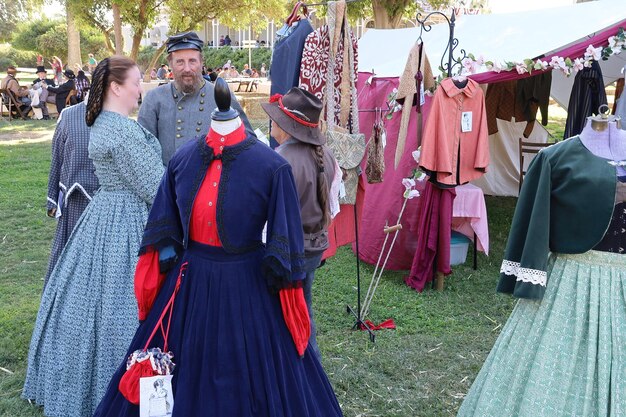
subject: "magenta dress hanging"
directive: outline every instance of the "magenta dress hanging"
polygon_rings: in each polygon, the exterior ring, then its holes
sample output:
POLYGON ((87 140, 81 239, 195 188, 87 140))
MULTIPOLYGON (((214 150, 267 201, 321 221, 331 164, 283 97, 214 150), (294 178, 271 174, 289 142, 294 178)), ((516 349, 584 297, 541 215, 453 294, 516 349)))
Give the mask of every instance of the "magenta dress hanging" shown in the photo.
POLYGON ((436 270, 447 275, 451 274, 450 260, 451 223, 453 208, 453 203, 456 193, 455 188, 441 189, 428 181, 420 197, 417 237, 417 246, 409 276, 405 278, 405 283, 409 286, 420 292, 424 289, 426 283, 432 280, 435 271, 433 267, 436 261, 436 270))

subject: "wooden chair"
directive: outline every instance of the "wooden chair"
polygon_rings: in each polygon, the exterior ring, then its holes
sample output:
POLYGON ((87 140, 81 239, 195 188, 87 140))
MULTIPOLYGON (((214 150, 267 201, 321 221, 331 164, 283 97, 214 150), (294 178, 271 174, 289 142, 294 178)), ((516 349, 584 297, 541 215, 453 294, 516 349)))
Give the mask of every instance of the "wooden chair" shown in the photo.
POLYGON ((72 105, 77 103, 77 90, 73 89, 68 93, 68 95, 65 102, 65 106, 68 107, 72 105))
POLYGON ((19 117, 24 120, 27 120, 27 115, 31 108, 29 107, 22 109, 23 105, 19 99, 15 96, 11 90, 7 89, 0 89, 0 95, 2 103, 2 107, 6 107, 8 109, 9 121, 10 121, 15 117, 19 117))
POLYGON ((518 139, 519 159, 519 191, 521 191, 524 175, 526 174, 526 170, 524 169, 525 155, 533 155, 532 158, 542 149, 552 145, 552 143, 541 143, 524 141, 522 137, 518 139))

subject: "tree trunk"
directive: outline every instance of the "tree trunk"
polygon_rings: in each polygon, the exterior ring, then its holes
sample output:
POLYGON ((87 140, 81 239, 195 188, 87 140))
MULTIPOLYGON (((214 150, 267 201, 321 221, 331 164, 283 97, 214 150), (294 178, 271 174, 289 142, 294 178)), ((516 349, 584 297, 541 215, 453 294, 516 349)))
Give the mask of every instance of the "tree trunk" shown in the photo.
POLYGON ((114 24, 115 53, 117 55, 123 55, 124 43, 122 32, 122 26, 120 14, 120 10, 119 5, 113 3, 112 7, 114 24))
POLYGON ((144 33, 149 23, 149 19, 147 16, 148 14, 149 0, 141 0, 139 5, 138 18, 138 22, 140 25, 135 25, 133 28, 134 33, 133 34, 132 45, 130 57, 136 61, 137 59, 141 41, 144 33), (139 26, 140 29, 136 28, 139 26))
POLYGON ((137 32, 133 34, 132 41, 132 46, 130 56, 130 58, 136 61, 137 59, 141 41, 143 36, 143 32, 137 32))
POLYGON ((116 50, 111 42, 111 31, 114 29, 110 28, 112 29, 104 30, 103 32, 105 40, 105 43, 106 47, 110 54, 115 54, 116 50))
POLYGON ((390 15, 387 9, 386 4, 389 0, 372 0, 372 6, 374 17, 374 27, 377 29, 391 29, 399 27, 402 17, 403 13, 398 13, 394 16, 390 15))
POLYGON ((80 45, 80 36, 77 24, 76 23, 74 14, 70 7, 66 7, 67 36, 68 40, 68 48, 67 67, 73 70, 75 69, 74 67, 76 63, 82 68, 81 52, 80 45))
POLYGON ((161 56, 165 50, 166 46, 166 43, 163 43, 160 47, 155 53, 151 61, 148 66, 145 70, 144 75, 144 82, 149 82, 151 81, 150 74, 153 67, 154 69, 156 65, 161 56))

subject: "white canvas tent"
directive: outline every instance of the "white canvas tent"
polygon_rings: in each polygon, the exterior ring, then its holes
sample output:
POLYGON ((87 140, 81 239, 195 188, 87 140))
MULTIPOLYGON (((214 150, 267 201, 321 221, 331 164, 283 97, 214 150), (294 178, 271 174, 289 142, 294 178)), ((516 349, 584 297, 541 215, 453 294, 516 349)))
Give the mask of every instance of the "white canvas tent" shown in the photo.
MULTIPOLYGON (((482 55, 485 59, 495 61, 515 61, 549 55, 574 44, 582 42, 591 35, 621 23, 626 29, 626 0, 600 0, 567 6, 507 14, 463 15, 457 17, 454 36, 460 41, 454 55, 458 57, 461 49, 476 56, 482 55)), ((402 74, 409 51, 419 37, 420 28, 389 30, 370 29, 359 39, 359 72, 373 72, 380 77, 396 77, 402 74)), ((432 25, 431 31, 422 33, 425 49, 434 71, 439 66, 449 38, 448 24, 432 25)), ((566 77, 558 71, 554 71, 551 95, 563 108, 567 107, 574 76, 566 77)), ((606 85, 621 77, 621 69, 626 63, 626 52, 613 56, 607 61, 600 61, 606 85)))
MULTIPOLYGON (((453 56, 458 57, 462 49, 477 56, 481 55, 487 60, 503 62, 508 61, 518 62, 528 58, 533 59, 554 54, 571 46, 580 44, 584 46, 587 39, 609 28, 623 26, 626 30, 626 0, 602 0, 567 6, 509 14, 462 15, 457 18, 454 36, 460 41, 453 56)), ((404 69, 409 52, 420 35, 420 28, 389 30, 369 29, 359 41, 359 72, 374 73, 376 77, 399 77, 404 69)), ((499 131, 490 137, 491 163, 487 174, 474 183, 482 188, 486 195, 518 195, 518 156, 517 139, 523 126, 519 123, 498 121, 499 131)), ((429 32, 422 32, 422 38, 428 58, 436 74, 449 38, 448 24, 433 25, 429 32)), ((553 71, 551 96, 566 110, 575 76, 566 77, 559 71, 553 71)), ((621 70, 626 63, 626 51, 612 57, 607 61, 600 61, 606 86, 622 76, 621 70)), ((537 122, 529 140, 544 143, 548 135, 544 128, 537 122)), ((499 73, 489 73, 484 67, 480 82, 496 81, 502 77, 499 73)))

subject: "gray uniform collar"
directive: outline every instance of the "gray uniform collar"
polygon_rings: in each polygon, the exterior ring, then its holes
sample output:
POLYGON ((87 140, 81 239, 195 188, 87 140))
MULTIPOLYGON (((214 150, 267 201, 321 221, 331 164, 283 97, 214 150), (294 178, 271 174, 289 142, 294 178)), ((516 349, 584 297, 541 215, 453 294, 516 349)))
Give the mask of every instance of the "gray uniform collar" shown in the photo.
POLYGON ((206 94, 206 87, 207 83, 205 79, 201 88, 196 92, 192 94, 186 94, 177 90, 174 82, 170 82, 170 90, 173 98, 177 104, 186 97, 190 98, 194 98, 200 95, 205 98, 206 94))

